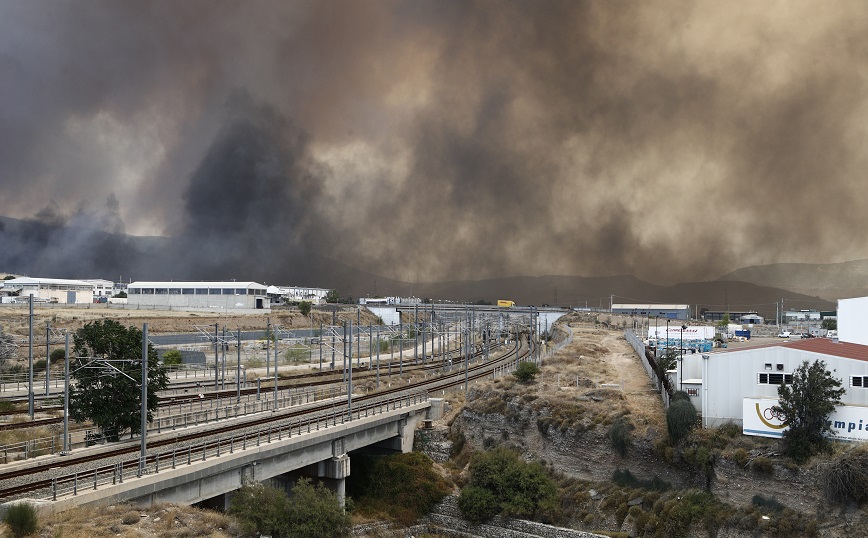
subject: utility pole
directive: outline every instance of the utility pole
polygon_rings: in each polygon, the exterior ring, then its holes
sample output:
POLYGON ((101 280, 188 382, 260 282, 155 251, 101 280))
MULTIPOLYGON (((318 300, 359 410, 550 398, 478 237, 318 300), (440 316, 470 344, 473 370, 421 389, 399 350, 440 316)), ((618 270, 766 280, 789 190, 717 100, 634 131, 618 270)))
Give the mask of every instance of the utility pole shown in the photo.
POLYGON ((347 397, 348 417, 351 421, 352 417, 352 360, 351 362, 352 354, 352 323, 350 320, 349 325, 350 334, 349 343, 349 350, 350 356, 348 372, 347 383, 347 397))
POLYGON ((378 323, 377 328, 377 339, 376 352, 377 356, 376 377, 376 388, 379 389, 380 382, 379 377, 380 379, 380 326, 378 323))
POLYGON ((226 329, 224 325, 222 332, 222 338, 220 344, 221 348, 222 362, 222 370, 221 389, 225 389, 226 373, 226 346, 227 348, 226 339, 226 329))
POLYGON ((356 345, 357 358, 357 365, 360 369, 361 365, 361 354, 360 339, 361 333, 360 310, 360 305, 357 308, 357 335, 356 340, 357 346, 356 345))
POLYGON ((29 294, 29 299, 29 372, 28 395, 28 404, 29 414, 31 421, 34 419, 34 385, 33 346, 33 320, 34 316, 33 303, 33 294, 29 294))
POLYGON ((278 340, 277 331, 274 331, 273 337, 274 339, 274 411, 277 411, 278 401, 278 340))
POLYGON ((236 382, 237 388, 236 393, 237 399, 236 403, 240 405, 241 379, 241 331, 238 327, 237 334, 237 361, 236 382))
POLYGON ((51 365, 50 360, 50 321, 46 321, 46 367, 45 390, 45 396, 50 396, 50 369, 51 365))
POLYGON ((63 443, 63 455, 69 454, 69 411, 68 407, 69 397, 69 343, 70 335, 68 331, 65 334, 65 356, 64 375, 65 379, 64 390, 64 411, 63 434, 64 438, 63 443))
POLYGON ((146 443, 147 421, 147 399, 148 369, 148 323, 143 323, 142 364, 141 391, 141 428, 140 443, 139 476, 144 475, 146 460, 146 443))
POLYGON ((404 338, 403 331, 402 312, 398 309, 399 323, 399 375, 402 375, 403 371, 403 356, 404 338))
POLYGON ((215 384, 214 389, 217 390, 219 389, 219 366, 218 343, 219 338, 218 334, 218 330, 219 324, 215 323, 214 349, 215 357, 215 384))

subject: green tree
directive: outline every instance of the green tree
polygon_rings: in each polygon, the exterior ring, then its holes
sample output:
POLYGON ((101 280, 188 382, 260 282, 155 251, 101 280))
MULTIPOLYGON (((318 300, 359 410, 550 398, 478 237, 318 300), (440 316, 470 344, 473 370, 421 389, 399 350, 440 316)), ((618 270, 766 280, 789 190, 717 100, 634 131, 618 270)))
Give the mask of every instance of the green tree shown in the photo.
POLYGON ((802 463, 826 446, 825 434, 830 429, 827 419, 840 402, 840 397, 845 393, 845 389, 841 388, 841 381, 833 377, 827 369, 824 361, 818 360, 811 364, 806 360, 793 372, 791 385, 781 384, 778 388, 779 404, 771 409, 780 415, 789 428, 784 432, 783 439, 786 453, 798 463, 802 463))
POLYGON ((688 435, 692 429, 696 426, 698 418, 697 411, 691 402, 680 399, 672 400, 666 414, 667 428, 670 437, 673 443, 676 443, 688 435))
POLYGON ((826 318, 822 320, 821 325, 822 328, 828 330, 837 330, 837 320, 830 318, 826 318))
POLYGON ((166 351, 163 355, 162 359, 164 365, 180 365, 182 362, 182 355, 180 351, 176 349, 172 349, 166 351))
POLYGON ((289 500, 285 492, 277 488, 257 483, 245 484, 232 496, 228 513, 236 518, 242 531, 246 535, 269 535, 278 537, 284 536, 283 532, 285 528, 284 514, 288 508, 289 500))
POLYGON ((306 317, 310 314, 312 306, 310 302, 306 301, 302 301, 298 304, 298 308, 301 314, 306 317))
POLYGON ((288 531, 286 536, 296 537, 325 538, 349 536, 351 525, 351 519, 340 504, 336 495, 321 483, 314 486, 309 479, 300 479, 292 489, 289 509, 286 514, 288 531))
POLYGON ((351 520, 340 505, 335 494, 321 484, 314 486, 309 479, 300 479, 291 490, 291 498, 277 488, 260 484, 247 484, 237 491, 232 499, 229 513, 237 519, 242 530, 247 535, 270 535, 274 537, 295 537, 324 538, 349 536, 351 520))
POLYGON ((522 361, 518 365, 513 375, 521 382, 527 383, 533 380, 540 371, 539 367, 534 363, 522 361))
POLYGON ((613 422, 608 431, 607 435, 614 451, 622 458, 626 456, 629 449, 632 444, 631 433, 633 426, 626 418, 620 417, 613 422))
POLYGON ((499 448, 492 451, 475 454, 469 463, 470 477, 469 485, 462 489, 458 502, 459 508, 464 516, 472 521, 483 521, 499 513, 511 517, 545 519, 551 519, 558 511, 557 487, 544 466, 537 462, 527 463, 516 453, 506 449, 499 448))
MULTIPOLYGON (((71 419, 81 422, 89 420, 99 427, 108 440, 116 441, 124 431, 130 430, 132 436, 141 431, 142 331, 134 327, 125 327, 113 320, 103 320, 87 324, 73 334, 74 348, 70 368, 75 382, 69 389, 69 409, 71 419)), ((147 399, 147 421, 151 421, 158 406, 157 392, 166 388, 168 384, 168 378, 164 368, 159 364, 156 350, 148 344, 147 399)))
POLYGON ((126 292, 125 291, 121 291, 119 292, 112 297, 116 298, 126 298, 128 297, 126 292))
POLYGON ((336 289, 331 289, 326 293, 325 299, 327 303, 338 303, 340 300, 340 292, 336 289))
POLYGON ((353 472, 347 482, 347 491, 356 500, 354 513, 366 514, 375 517, 384 513, 406 525, 410 525, 428 512, 449 493, 449 486, 434 468, 432 460, 427 456, 418 452, 381 456, 353 456, 353 472))
POLYGON ((666 377, 668 371, 676 368, 678 356, 677 350, 669 348, 664 354, 656 358, 656 372, 660 381, 666 377))
POLYGON ((51 351, 50 356, 50 360, 51 364, 55 364, 62 363, 65 358, 65 348, 58 348, 51 351))

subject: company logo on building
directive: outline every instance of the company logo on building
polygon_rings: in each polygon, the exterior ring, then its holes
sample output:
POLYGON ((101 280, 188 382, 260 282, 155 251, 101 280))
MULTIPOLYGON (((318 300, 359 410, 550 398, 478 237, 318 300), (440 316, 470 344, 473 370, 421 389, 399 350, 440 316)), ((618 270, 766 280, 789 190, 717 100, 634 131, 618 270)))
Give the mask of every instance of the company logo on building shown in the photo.
MULTIPOLYGON (((779 404, 777 399, 763 398, 743 398, 743 434, 768 437, 782 437, 783 433, 787 427, 781 415, 772 409, 779 404)), ((829 417, 828 422, 830 429, 829 437, 842 440, 863 441, 868 440, 868 407, 843 405, 836 408, 829 417)))

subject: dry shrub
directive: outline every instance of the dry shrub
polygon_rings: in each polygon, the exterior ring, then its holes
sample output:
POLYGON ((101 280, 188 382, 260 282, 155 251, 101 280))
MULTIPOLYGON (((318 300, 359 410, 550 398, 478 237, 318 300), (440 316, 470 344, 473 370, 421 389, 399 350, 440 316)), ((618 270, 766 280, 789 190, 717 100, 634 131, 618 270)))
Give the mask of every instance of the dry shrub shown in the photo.
POLYGON ((868 499, 868 446, 861 444, 839 455, 827 463, 821 464, 821 471, 824 493, 830 501, 841 503, 854 502, 861 505, 868 499))
POLYGON ((760 456, 754 459, 751 463, 751 469, 758 474, 770 476, 774 474, 774 468, 773 464, 771 460, 765 457, 760 456))
POLYGON ((121 522, 125 525, 132 525, 139 522, 141 520, 141 516, 139 512, 134 510, 130 510, 122 515, 121 522))

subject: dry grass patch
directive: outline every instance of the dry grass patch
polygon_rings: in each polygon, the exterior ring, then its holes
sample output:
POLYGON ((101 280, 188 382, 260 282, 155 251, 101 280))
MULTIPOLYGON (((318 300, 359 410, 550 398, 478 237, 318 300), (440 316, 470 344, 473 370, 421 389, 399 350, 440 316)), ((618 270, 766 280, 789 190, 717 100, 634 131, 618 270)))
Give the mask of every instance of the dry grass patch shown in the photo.
POLYGON ((202 537, 227 538, 238 535, 234 522, 231 518, 219 512, 191 507, 171 505, 159 505, 154 507, 138 509, 124 504, 99 508, 77 508, 40 517, 40 536, 60 536, 64 538, 143 537, 189 538, 202 537))

